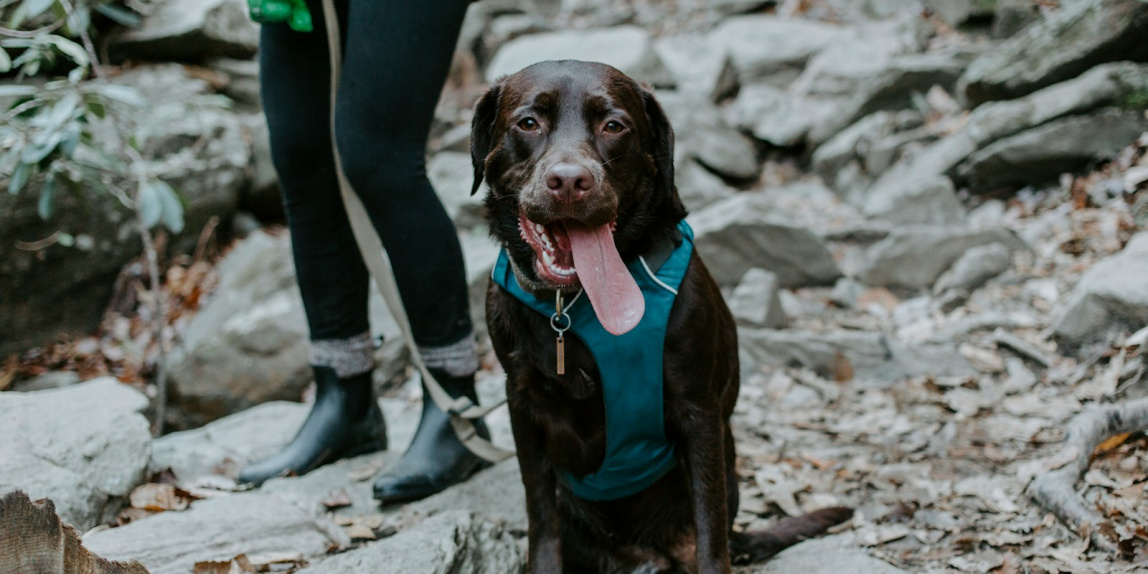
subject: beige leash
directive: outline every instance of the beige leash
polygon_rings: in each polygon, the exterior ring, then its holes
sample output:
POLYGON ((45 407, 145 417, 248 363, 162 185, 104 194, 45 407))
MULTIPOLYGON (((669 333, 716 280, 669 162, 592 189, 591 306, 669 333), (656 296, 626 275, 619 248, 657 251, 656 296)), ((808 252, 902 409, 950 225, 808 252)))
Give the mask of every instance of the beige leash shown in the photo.
POLYGON ((435 405, 444 412, 450 413, 452 427, 462 443, 474 454, 488 461, 497 462, 513 456, 514 452, 500 448, 477 435, 473 421, 484 416, 503 404, 505 400, 485 408, 475 404, 465 397, 451 398, 429 372, 415 343, 406 311, 401 299, 387 254, 359 197, 354 193, 344 173, 334 138, 336 97, 341 71, 341 46, 339 26, 333 0, 322 0, 329 46, 331 69, 331 138, 339 185, 356 240, 367 265, 376 282, 385 302, 399 326, 414 363, 418 369, 435 405))

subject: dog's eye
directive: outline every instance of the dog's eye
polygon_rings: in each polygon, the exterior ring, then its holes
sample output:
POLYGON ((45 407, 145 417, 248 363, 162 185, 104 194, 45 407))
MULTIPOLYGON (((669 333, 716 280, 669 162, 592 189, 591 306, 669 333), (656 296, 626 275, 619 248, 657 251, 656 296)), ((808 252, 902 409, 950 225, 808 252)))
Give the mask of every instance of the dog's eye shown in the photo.
POLYGON ((525 131, 534 131, 539 129, 539 124, 533 117, 528 117, 521 120, 516 125, 521 129, 525 131))
POLYGON ((626 129, 624 125, 617 121, 611 120, 604 125, 604 131, 611 134, 616 134, 620 133, 626 129))

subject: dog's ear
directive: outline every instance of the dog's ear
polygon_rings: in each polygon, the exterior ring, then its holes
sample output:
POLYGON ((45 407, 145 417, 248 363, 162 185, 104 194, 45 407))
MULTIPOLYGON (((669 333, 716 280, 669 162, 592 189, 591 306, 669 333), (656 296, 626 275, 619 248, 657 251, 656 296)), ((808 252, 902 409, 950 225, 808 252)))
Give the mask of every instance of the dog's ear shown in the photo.
POLYGON ((474 177, 471 195, 475 194, 480 187, 484 177, 485 161, 493 146, 493 131, 500 105, 502 90, 502 82, 492 85, 489 89, 480 99, 476 105, 472 122, 470 143, 474 177))
POLYGON ((674 134, 669 121, 662 108, 653 95, 652 90, 640 88, 646 117, 650 127, 652 147, 651 152, 658 174, 658 183, 664 193, 671 198, 672 208, 684 217, 686 212, 676 191, 674 165, 674 134))

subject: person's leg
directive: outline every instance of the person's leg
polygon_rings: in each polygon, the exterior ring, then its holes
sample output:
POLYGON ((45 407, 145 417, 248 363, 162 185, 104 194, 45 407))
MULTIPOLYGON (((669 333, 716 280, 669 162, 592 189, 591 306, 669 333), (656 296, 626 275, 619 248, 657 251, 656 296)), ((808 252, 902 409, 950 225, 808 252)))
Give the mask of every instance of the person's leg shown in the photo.
POLYGON ((368 274, 353 237, 337 184, 330 132, 329 58, 322 12, 317 2, 311 5, 316 32, 296 33, 283 24, 262 25, 260 51, 262 99, 270 134, 272 157, 280 179, 291 236, 296 273, 310 329, 313 365, 317 390, 312 412, 292 442, 283 451, 241 469, 239 482, 260 484, 269 478, 286 474, 303 474, 320 465, 343 456, 386 448, 385 427, 372 391, 373 348, 367 318, 368 274))
MULTIPOLYGON (((341 161, 351 185, 360 196, 390 258, 404 305, 410 318, 415 341, 436 378, 452 396, 468 396, 475 400, 473 373, 477 368, 463 259, 455 228, 425 175, 425 148, 434 110, 446 78, 467 4, 465 0, 434 2, 410 2, 394 0, 350 0, 344 67, 336 112, 336 135, 341 161)), ((398 463, 384 473, 375 484, 375 496, 385 502, 410 500, 425 497, 467 477, 484 463, 464 448, 449 425, 449 418, 425 398, 421 423, 410 447, 398 463)))

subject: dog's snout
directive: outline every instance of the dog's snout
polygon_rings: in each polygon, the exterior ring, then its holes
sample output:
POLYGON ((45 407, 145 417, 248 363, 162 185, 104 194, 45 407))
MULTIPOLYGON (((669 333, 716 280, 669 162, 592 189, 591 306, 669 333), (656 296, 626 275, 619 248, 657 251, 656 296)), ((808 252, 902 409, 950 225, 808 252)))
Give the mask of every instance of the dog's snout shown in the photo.
POLYGON ((558 163, 549 170, 546 181, 547 187, 556 199, 565 202, 570 202, 582 199, 594 186, 594 179, 590 170, 585 167, 571 163, 558 163))

